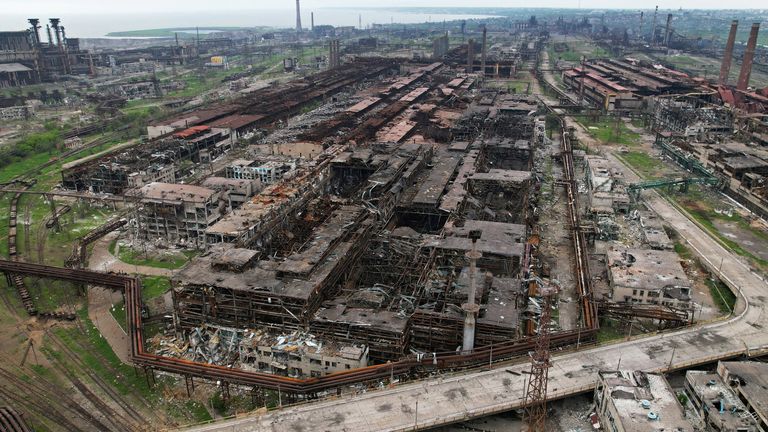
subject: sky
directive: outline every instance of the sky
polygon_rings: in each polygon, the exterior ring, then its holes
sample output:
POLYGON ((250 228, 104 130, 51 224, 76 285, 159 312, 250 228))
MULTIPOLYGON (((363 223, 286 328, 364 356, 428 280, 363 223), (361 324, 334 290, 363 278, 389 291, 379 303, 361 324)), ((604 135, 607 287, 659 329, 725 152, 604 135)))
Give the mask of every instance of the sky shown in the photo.
MULTIPOLYGON (((133 13, 210 11, 221 12, 226 11, 266 9, 293 9, 295 4, 293 0, 229 0, 218 2, 207 0, 79 0, 1 0, 3 12, 14 15, 45 14, 96 14, 133 13)), ((385 2, 370 0, 302 0, 302 8, 307 10, 332 7, 348 7, 352 8, 367 7, 530 7, 534 6, 530 1, 524 0, 389 0, 385 2)), ((639 8, 650 9, 657 5, 662 9, 695 8, 717 9, 725 6, 731 9, 754 8, 763 2, 754 0, 732 0, 726 3, 720 0, 626 0, 619 2, 612 0, 580 0, 581 9, 604 8, 639 8)), ((579 6, 579 0, 537 0, 535 7, 562 7, 575 8, 579 6)))
MULTIPOLYGON (((112 32, 163 28, 226 27, 266 27, 289 28, 295 25, 295 0, 225 0, 217 2, 209 0, 0 0, 0 30, 23 30, 28 27, 27 18, 41 18, 43 23, 52 17, 61 18, 69 38, 100 38, 112 32)), ((432 11, 420 14, 377 9, 367 11, 362 8, 430 7, 434 8, 455 7, 527 8, 536 7, 569 8, 591 11, 615 8, 651 10, 657 4, 661 10, 682 8, 717 9, 727 5, 720 0, 539 0, 534 3, 527 0, 388 0, 384 2, 371 0, 301 0, 303 25, 308 26, 310 12, 314 12, 316 25, 327 24, 338 26, 358 26, 358 14, 362 15, 363 28, 373 24, 439 22, 446 20, 484 18, 480 16, 447 15, 432 11)), ((756 4, 767 0, 729 0, 727 8, 755 8, 756 4)), ((449 10, 445 13, 457 13, 449 10)))

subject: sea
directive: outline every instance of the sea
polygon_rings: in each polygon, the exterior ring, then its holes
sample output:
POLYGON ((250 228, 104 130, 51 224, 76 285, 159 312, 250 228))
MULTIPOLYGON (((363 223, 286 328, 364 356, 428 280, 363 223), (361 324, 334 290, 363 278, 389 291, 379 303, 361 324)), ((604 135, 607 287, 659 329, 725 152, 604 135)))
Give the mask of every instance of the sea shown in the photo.
MULTIPOLYGON (((161 12, 134 14, 123 13, 117 14, 69 14, 63 13, 58 16, 66 30, 67 37, 78 38, 101 38, 112 32, 168 28, 179 28, 192 30, 199 26, 201 34, 212 32, 205 27, 251 27, 266 26, 280 28, 291 28, 295 26, 295 12, 291 10, 251 10, 231 11, 222 12, 203 12, 181 11, 171 13, 161 12)), ((473 15, 442 13, 423 13, 400 11, 393 9, 358 9, 325 8, 313 10, 315 25, 350 26, 358 26, 361 17, 364 28, 374 24, 408 24, 457 20, 480 20, 492 17, 491 15, 473 15)), ((13 14, 0 14, 0 31, 22 30, 28 28, 27 18, 32 17, 13 14)), ((305 28, 310 27, 310 10, 302 11, 302 23, 305 28)), ((47 17, 39 16, 43 28, 41 34, 45 35, 45 25, 47 17)))

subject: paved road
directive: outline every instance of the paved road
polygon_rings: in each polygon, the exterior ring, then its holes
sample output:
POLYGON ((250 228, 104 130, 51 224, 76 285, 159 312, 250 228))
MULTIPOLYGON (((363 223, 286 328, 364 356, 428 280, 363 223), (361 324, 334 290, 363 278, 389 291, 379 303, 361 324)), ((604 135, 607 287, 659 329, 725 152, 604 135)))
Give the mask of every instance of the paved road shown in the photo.
POLYGON ((120 260, 109 252, 109 243, 120 235, 118 232, 112 232, 95 242, 93 247, 93 251, 89 260, 89 268, 98 271, 102 271, 106 272, 110 271, 119 273, 136 274, 147 276, 159 276, 170 277, 174 275, 174 270, 145 266, 129 264, 120 260))
MULTIPOLYGON (((123 363, 131 364, 129 354, 130 345, 128 337, 123 327, 127 324, 123 323, 121 327, 110 312, 112 307, 124 307, 122 293, 99 287, 91 286, 88 291, 89 317, 102 335, 108 342, 116 354, 123 363)), ((89 260, 89 269, 97 271, 109 271, 152 276, 171 276, 174 271, 146 266, 137 266, 125 263, 120 260, 109 252, 109 243, 120 234, 117 232, 112 232, 95 242, 92 254, 89 260)))

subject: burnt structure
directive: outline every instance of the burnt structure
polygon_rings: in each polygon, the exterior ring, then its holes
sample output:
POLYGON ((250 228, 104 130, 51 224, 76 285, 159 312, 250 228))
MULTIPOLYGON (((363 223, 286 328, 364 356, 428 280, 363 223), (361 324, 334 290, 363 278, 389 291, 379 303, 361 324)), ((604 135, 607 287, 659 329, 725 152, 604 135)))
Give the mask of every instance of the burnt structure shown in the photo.
POLYGON ((41 37, 40 32, 41 28, 39 18, 29 18, 30 28, 26 30, 0 32, 0 87, 12 87, 56 80, 65 75, 82 74, 92 73, 93 64, 88 52, 80 49, 80 39, 66 37, 65 29, 59 18, 51 18, 46 27, 48 37, 47 43, 41 37))
POLYGON ((77 190, 88 190, 99 193, 121 194, 128 188, 139 187, 151 182, 175 182, 188 173, 190 166, 184 162, 205 163, 228 151, 244 133, 260 128, 267 129, 272 127, 274 123, 296 113, 308 104, 322 100, 342 90, 348 85, 376 76, 388 74, 395 64, 389 61, 363 60, 335 71, 330 71, 275 87, 268 87, 229 103, 188 112, 177 117, 148 127, 149 140, 133 146, 118 146, 106 152, 66 164, 62 171, 62 183, 65 188, 77 190))
POLYGON ((698 85, 686 74, 667 69, 663 70, 657 70, 648 65, 625 59, 607 59, 605 60, 590 60, 577 67, 564 71, 562 76, 564 83, 587 100, 592 105, 606 111, 628 112, 642 110, 646 105, 645 98, 653 96, 688 93, 698 85))
POLYGON ((521 308, 526 302, 521 278, 529 221, 528 192, 534 180, 530 172, 535 122, 526 109, 515 109, 516 103, 530 109, 531 102, 484 94, 484 107, 466 104, 454 109, 449 134, 469 139, 442 143, 426 139, 424 133, 448 114, 430 110, 413 119, 405 106, 439 105, 450 94, 466 94, 461 85, 452 88, 437 83, 454 81, 438 64, 418 69, 412 76, 379 86, 379 107, 372 96, 350 107, 342 116, 373 110, 368 116, 385 120, 374 125, 364 120, 347 118, 350 135, 357 137, 356 145, 333 145, 317 158, 317 165, 301 169, 292 179, 270 186, 232 215, 228 215, 207 230, 210 251, 173 277, 174 318, 178 334, 187 335, 204 324, 235 328, 265 327, 284 332, 304 329, 322 339, 345 345, 366 346, 370 362, 396 361, 412 351, 425 353, 457 350, 461 345, 465 318, 461 306, 468 301, 473 286, 478 307, 474 345, 479 348, 521 338, 521 308), (408 122, 413 121, 411 142, 376 141, 377 136, 394 134, 408 122), (474 276, 466 254, 474 245, 480 256, 474 276), (388 93, 405 94, 405 98, 380 98, 388 93), (362 135, 354 123, 368 125, 362 135), (389 116, 383 113, 405 102, 389 116), (473 121, 479 122, 479 129, 470 128, 473 121))

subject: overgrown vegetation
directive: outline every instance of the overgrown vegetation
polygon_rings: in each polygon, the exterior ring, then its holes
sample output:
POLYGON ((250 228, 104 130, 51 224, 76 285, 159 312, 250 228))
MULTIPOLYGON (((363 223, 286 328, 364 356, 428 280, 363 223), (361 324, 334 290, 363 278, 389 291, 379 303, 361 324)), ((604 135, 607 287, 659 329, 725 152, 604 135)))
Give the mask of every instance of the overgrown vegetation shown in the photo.
POLYGON ((736 295, 723 283, 719 280, 711 278, 707 278, 706 283, 709 288, 711 296, 721 313, 726 314, 731 313, 736 303, 736 295))
POLYGON ((620 339, 624 338, 625 336, 624 332, 618 327, 617 327, 615 322, 611 320, 606 320, 602 322, 596 336, 597 342, 601 344, 606 343, 620 339))
POLYGON ((166 277, 154 276, 147 276, 142 278, 142 299, 146 301, 161 296, 171 288, 170 280, 166 277))
POLYGON ((643 177, 646 179, 653 179, 663 177, 660 175, 664 165, 659 159, 649 156, 646 152, 631 151, 616 155, 618 157, 628 164, 643 177))
POLYGON ((620 118, 598 118, 582 117, 578 119, 580 123, 584 125, 592 136, 605 144, 617 144, 632 147, 638 146, 640 139, 640 135, 630 130, 620 118))
POLYGON ((118 247, 117 240, 113 240, 109 246, 109 251, 112 255, 117 257, 123 262, 130 265, 143 266, 167 269, 178 269, 184 266, 189 260, 197 255, 196 251, 171 252, 165 253, 149 252, 122 245, 118 247))
POLYGON ((2 168, 2 173, 0 173, 0 181, 7 181, 31 168, 48 160, 62 143, 61 130, 55 122, 46 122, 43 131, 31 133, 13 145, 0 148, 0 168, 2 168), (32 155, 38 156, 35 160, 22 164, 17 163, 32 155))
MULTIPOLYGON (((708 277, 705 282, 709 289, 711 298, 722 314, 728 314, 732 312, 736 302, 736 295, 720 280, 712 277, 708 277)), ((705 274, 709 273, 707 269, 701 264, 697 258, 689 248, 679 241, 675 241, 674 250, 682 260, 694 262, 698 273, 705 274)), ((673 233, 674 238, 678 237, 677 233, 673 233)))
MULTIPOLYGON (((161 296, 167 292, 171 287, 170 281, 167 277, 153 276, 145 276, 141 278, 142 280, 142 300, 146 302, 147 301, 161 296)), ((110 312, 120 326, 125 330, 126 326, 126 313, 124 301, 120 301, 114 305, 110 310, 110 312)))

